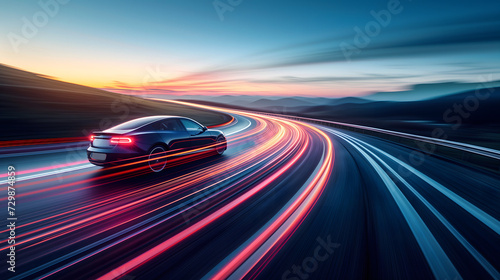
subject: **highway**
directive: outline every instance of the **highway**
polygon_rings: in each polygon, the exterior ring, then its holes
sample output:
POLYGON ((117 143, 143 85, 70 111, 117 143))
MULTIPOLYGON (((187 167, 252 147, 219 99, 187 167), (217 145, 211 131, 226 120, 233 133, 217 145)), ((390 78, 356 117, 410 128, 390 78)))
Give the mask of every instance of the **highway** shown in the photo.
MULTIPOLYGON (((402 145, 359 133, 263 114, 191 104, 192 106, 225 111, 234 117, 234 121, 219 128, 227 135, 228 149, 223 156, 192 155, 170 161, 168 170, 154 175, 139 166, 101 168, 88 163, 85 152, 86 144, 63 144, 0 154, 0 162, 5 171, 0 177, 2 193, 7 191, 7 166, 14 165, 17 173, 16 196, 16 273, 9 272, 5 263, 0 275, 2 279, 323 279, 500 279, 500 175, 435 156, 428 156, 417 166, 410 164, 412 150, 402 145)), ((3 227, 1 247, 3 257, 10 250, 6 240, 10 229, 3 227)), ((1 213, 6 221, 6 209, 1 213)), ((1 198, 6 206, 6 195, 1 198)))

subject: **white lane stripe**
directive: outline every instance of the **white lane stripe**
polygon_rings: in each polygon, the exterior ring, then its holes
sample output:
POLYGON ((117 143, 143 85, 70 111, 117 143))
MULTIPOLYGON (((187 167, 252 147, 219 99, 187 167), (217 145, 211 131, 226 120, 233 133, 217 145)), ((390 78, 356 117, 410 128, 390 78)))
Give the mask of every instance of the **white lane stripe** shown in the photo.
MULTIPOLYGON (((85 164, 79 165, 72 167, 65 168, 63 169, 58 169, 58 170, 41 173, 31 175, 27 176, 21 175, 16 178, 16 182, 24 181, 26 180, 35 179, 48 176, 60 174, 77 170, 79 170, 87 168, 94 167, 94 165, 89 163, 85 164)), ((6 184, 8 180, 2 180, 4 181, 0 181, 0 184, 6 184)))
MULTIPOLYGON (((494 279, 500 279, 500 274, 479 252, 460 234, 456 228, 452 226, 446 218, 436 209, 402 177, 384 161, 372 152, 365 147, 360 146, 378 160, 381 163, 400 181, 418 198, 423 202, 426 206, 443 224, 454 236, 469 252, 483 267, 492 277, 494 279)), ((361 144, 366 144, 366 143, 354 137, 341 133, 345 136, 361 144)), ((383 151, 382 154, 387 155, 383 151)))
POLYGON ((367 160, 377 173, 384 183, 398 206, 417 241, 436 279, 462 279, 455 267, 426 225, 417 212, 401 191, 391 179, 387 173, 367 154, 355 143, 335 132, 328 130, 330 131, 350 144, 367 160))
POLYGON ((442 185, 416 169, 402 161, 392 156, 369 144, 364 142, 368 146, 377 151, 385 155, 417 176, 433 187, 451 200, 457 204, 487 226, 500 235, 500 222, 490 215, 480 209, 468 201, 453 192, 442 185))
POLYGON ((248 121, 248 125, 247 125, 241 129, 234 131, 230 133, 226 134, 226 136, 229 136, 240 132, 247 129, 251 124, 251 120, 250 122, 249 120, 245 118, 246 121, 248 121))

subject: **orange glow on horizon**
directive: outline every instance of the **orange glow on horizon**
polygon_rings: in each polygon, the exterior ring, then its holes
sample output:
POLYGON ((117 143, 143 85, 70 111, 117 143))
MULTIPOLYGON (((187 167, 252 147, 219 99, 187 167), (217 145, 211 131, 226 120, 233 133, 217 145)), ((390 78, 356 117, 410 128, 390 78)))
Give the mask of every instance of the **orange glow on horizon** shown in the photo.
POLYGON ((22 70, 32 72, 51 79, 63 82, 71 83, 128 95, 173 95, 177 96, 188 95, 204 95, 208 96, 227 95, 283 96, 336 97, 365 95, 357 89, 350 88, 344 85, 319 85, 288 83, 266 83, 249 80, 244 78, 224 79, 213 73, 206 73, 186 75, 162 80, 152 76, 145 75, 140 71, 118 70, 113 67, 92 67, 92 71, 77 64, 60 63, 56 64, 46 64, 42 61, 41 63, 26 65, 22 64, 18 67, 14 67, 22 70))

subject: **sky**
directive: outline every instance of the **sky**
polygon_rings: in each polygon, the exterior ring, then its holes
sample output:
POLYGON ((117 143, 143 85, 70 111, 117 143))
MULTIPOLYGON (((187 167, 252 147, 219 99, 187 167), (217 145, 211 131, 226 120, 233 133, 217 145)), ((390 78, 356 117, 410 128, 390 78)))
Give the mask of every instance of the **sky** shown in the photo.
POLYGON ((64 81, 131 94, 190 94, 221 95, 324 96, 329 97, 362 96, 372 92, 402 90, 414 84, 431 83, 448 81, 477 82, 500 80, 500 0, 485 1, 355 0, 308 1, 222 0, 111 1, 55 0, 25 1, 0 0, 0 63, 53 77, 64 81))

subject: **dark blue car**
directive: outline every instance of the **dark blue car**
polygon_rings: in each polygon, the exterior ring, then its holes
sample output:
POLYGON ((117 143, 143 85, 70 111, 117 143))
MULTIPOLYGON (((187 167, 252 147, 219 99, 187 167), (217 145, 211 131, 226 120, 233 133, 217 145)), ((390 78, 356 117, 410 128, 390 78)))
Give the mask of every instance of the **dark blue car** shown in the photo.
POLYGON ((91 142, 87 152, 89 161, 95 165, 104 166, 134 161, 147 163, 153 172, 160 172, 165 168, 167 161, 169 151, 179 151, 181 154, 189 152, 193 153, 206 151, 210 149, 219 155, 223 154, 227 147, 226 139, 222 131, 210 129, 191 119, 185 117, 175 116, 151 116, 132 120, 100 132, 94 132, 90 138, 91 142))

